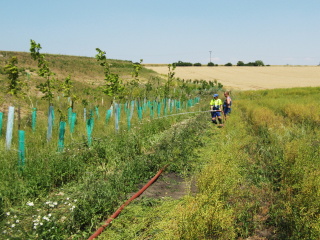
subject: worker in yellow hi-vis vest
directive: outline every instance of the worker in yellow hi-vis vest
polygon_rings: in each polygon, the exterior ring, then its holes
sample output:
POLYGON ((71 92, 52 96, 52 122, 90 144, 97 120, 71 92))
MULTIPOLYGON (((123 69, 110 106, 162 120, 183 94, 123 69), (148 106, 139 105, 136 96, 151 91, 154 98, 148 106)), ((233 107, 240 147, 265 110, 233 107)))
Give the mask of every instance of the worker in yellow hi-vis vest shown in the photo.
POLYGON ((214 94, 213 97, 214 97, 210 102, 210 111, 211 109, 212 122, 215 124, 217 124, 217 118, 219 122, 219 124, 222 124, 222 119, 221 115, 222 109, 222 103, 221 99, 217 98, 220 96, 218 94, 214 94))

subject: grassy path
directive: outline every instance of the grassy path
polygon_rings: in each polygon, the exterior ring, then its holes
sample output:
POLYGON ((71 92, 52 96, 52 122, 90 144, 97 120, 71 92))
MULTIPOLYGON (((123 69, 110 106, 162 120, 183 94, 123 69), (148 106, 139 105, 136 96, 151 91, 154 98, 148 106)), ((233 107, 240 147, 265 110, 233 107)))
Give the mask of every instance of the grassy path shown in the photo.
MULTIPOLYGON (((216 129, 206 118, 198 119, 206 125, 201 137, 202 145, 193 150, 194 155, 188 163, 192 177, 196 179, 198 190, 196 194, 190 193, 179 199, 165 198, 161 199, 143 198, 130 205, 114 223, 103 233, 99 239, 319 239, 320 235, 320 203, 319 199, 320 189, 320 172, 318 171, 320 162, 319 146, 320 132, 316 126, 319 121, 319 106, 314 102, 319 96, 319 91, 315 89, 289 89, 284 90, 249 92, 240 95, 235 109, 232 116, 223 129, 216 129), (313 108, 312 112, 304 111, 299 104, 294 104, 298 95, 301 103, 313 108)), ((188 180, 191 175, 186 175, 188 180)))

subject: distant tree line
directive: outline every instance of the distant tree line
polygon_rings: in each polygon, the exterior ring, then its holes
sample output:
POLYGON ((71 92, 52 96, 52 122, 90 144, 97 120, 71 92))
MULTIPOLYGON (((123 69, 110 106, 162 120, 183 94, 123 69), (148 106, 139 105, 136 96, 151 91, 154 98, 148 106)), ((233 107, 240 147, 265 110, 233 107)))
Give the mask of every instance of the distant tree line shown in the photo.
MULTIPOLYGON (((269 65, 264 65, 264 62, 261 60, 257 60, 253 62, 244 63, 243 61, 238 61, 236 65, 237 66, 271 66, 269 65)), ((177 61, 179 62, 174 62, 173 65, 178 66, 202 66, 202 64, 200 63, 194 63, 194 64, 189 62, 177 61)), ((209 66, 219 66, 219 65, 212 62, 210 62, 206 65, 209 66)), ((225 64, 223 65, 225 66, 233 66, 233 64, 229 62, 225 64)))

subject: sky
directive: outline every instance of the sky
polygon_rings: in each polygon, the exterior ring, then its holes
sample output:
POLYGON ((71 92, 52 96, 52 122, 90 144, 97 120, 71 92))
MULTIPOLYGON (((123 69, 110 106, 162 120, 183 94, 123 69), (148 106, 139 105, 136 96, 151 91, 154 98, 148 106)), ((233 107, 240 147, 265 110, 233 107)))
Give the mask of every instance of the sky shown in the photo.
POLYGON ((95 57, 97 47, 106 52, 107 58, 113 59, 130 60, 134 62, 153 63, 166 64, 179 61, 206 64, 211 61, 217 64, 224 64, 229 62, 235 65, 238 61, 251 62, 262 60, 264 64, 277 65, 320 65, 320 0, 179 0, 30 0, 0 0, 0 50, 9 51, 29 52, 31 39, 42 45, 41 53, 95 57))

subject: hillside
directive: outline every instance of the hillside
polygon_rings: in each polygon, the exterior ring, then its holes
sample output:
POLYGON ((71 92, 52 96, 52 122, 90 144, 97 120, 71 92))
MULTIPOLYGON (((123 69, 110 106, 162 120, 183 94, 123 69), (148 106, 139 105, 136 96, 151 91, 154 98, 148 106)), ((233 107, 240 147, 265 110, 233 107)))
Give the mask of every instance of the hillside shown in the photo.
MULTIPOLYGON (((70 74, 73 80, 85 83, 91 83, 89 84, 99 85, 103 80, 103 71, 99 65, 94 57, 73 56, 65 55, 45 54, 45 59, 49 62, 49 66, 54 73, 56 73, 58 78, 65 78, 70 74)), ((0 51, 0 69, 5 66, 6 63, 11 57, 16 56, 18 59, 18 66, 31 72, 36 72, 37 66, 37 62, 32 59, 29 52, 20 52, 4 51, 0 51)), ((131 61, 119 60, 108 59, 108 63, 112 64, 111 68, 114 73, 118 74, 125 80, 131 79, 131 73, 133 70, 131 61)), ((156 75, 153 71, 143 68, 141 71, 141 78, 144 80, 148 80, 149 77, 156 75)))
MULTIPOLYGON (((85 99, 92 97, 91 103, 96 97, 101 99, 104 95, 99 87, 103 86, 105 84, 104 77, 104 71, 97 61, 94 57, 87 57, 49 54, 44 54, 49 67, 54 74, 53 78, 63 82, 70 74, 73 87, 73 92, 85 99)), ((39 100, 42 95, 36 87, 39 83, 44 82, 44 79, 38 76, 38 69, 37 62, 32 59, 30 53, 24 52, 0 51, 0 102, 2 106, 0 110, 3 111, 12 101, 17 102, 17 101, 24 106, 30 101, 14 98, 11 96, 6 94, 9 82, 8 83, 8 78, 4 71, 4 68, 12 57, 17 57, 18 62, 16 65, 19 70, 19 80, 25 83, 29 86, 23 90, 33 102, 39 100)), ((117 60, 109 59, 107 61, 111 64, 110 71, 115 74, 119 75, 119 78, 123 81, 124 85, 133 79, 132 74, 134 70, 132 61, 117 60)), ((140 84, 143 85, 149 82, 157 81, 162 81, 160 75, 152 70, 142 67, 139 73, 140 84)))

